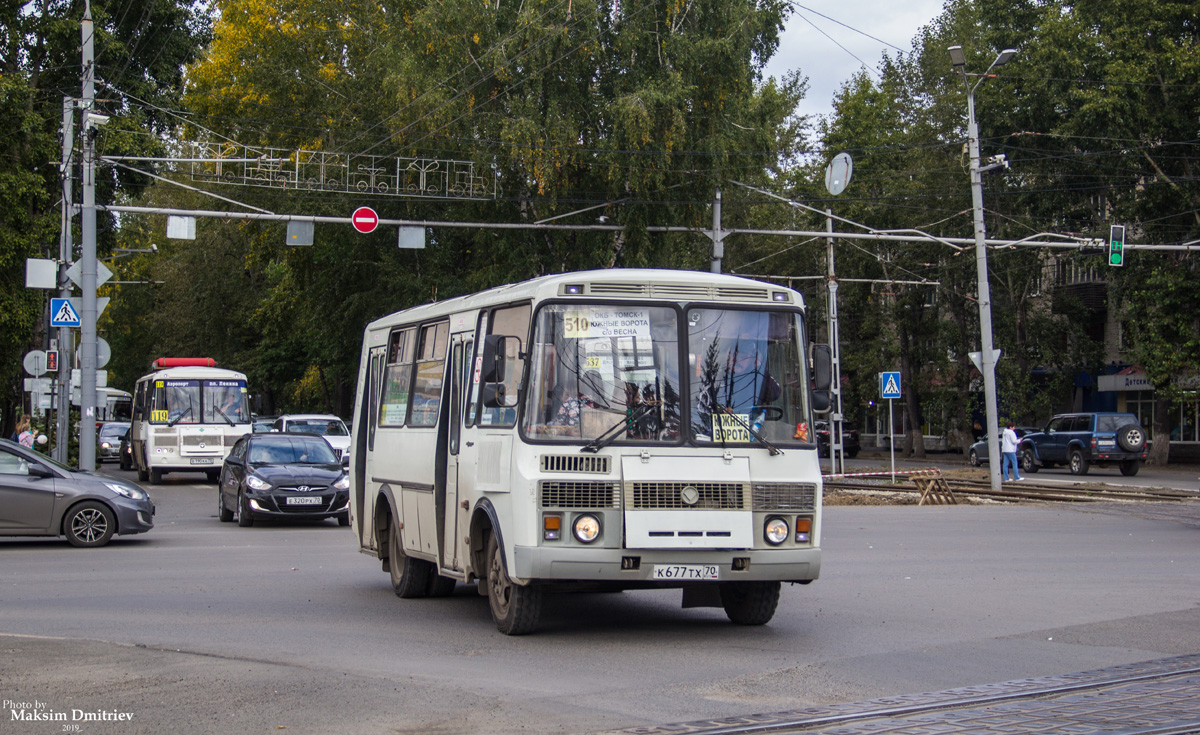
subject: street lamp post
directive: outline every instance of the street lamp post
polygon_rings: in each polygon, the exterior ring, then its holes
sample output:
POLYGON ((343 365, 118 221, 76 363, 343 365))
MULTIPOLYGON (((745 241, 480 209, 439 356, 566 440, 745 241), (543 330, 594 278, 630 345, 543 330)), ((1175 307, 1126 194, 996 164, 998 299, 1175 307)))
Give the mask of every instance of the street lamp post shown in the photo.
POLYGON ((995 370, 996 356, 993 346, 993 334, 985 232, 980 159, 979 133, 975 115, 974 92, 993 69, 1009 62, 1018 51, 1011 49, 1003 50, 982 75, 967 74, 966 59, 961 46, 951 46, 949 50, 953 67, 961 76, 967 93, 968 113, 968 138, 973 208, 973 218, 976 256, 981 337, 980 367, 984 381, 989 460, 990 485, 993 491, 999 491, 1001 486, 1001 458, 995 370), (978 76, 978 80, 972 86, 970 76, 978 76))

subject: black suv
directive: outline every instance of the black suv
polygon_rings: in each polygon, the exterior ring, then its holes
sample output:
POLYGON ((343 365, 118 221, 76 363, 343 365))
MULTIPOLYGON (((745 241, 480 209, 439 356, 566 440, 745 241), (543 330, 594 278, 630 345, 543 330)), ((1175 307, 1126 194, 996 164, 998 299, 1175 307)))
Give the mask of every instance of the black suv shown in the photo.
POLYGON ((1085 475, 1093 463, 1101 467, 1119 463, 1122 474, 1128 476, 1136 475, 1147 453, 1147 434, 1134 415, 1126 413, 1079 413, 1058 415, 1052 418, 1043 431, 1026 434, 1021 440, 1018 450, 1021 472, 1034 474, 1040 468, 1066 464, 1073 475, 1085 475))
MULTIPOLYGON (((842 423, 842 446, 846 457, 854 458, 860 453, 860 440, 858 430, 842 423)), ((830 427, 829 422, 821 420, 814 422, 815 433, 817 439, 819 456, 827 458, 830 454, 830 427)))

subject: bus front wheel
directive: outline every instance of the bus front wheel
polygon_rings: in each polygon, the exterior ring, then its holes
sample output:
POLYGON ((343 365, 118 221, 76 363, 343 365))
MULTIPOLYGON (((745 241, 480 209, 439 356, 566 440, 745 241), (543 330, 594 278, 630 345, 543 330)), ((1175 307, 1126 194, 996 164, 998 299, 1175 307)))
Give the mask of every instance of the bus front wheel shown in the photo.
POLYGON ((514 584, 506 572, 497 534, 493 533, 489 535, 487 550, 487 595, 492 616, 499 631, 507 635, 524 635, 532 632, 537 624, 541 609, 542 589, 533 585, 523 586, 514 584))
POLYGON ((776 610, 780 596, 781 582, 727 582, 720 584, 719 590, 723 607, 729 619, 734 623, 741 625, 763 625, 771 620, 776 610))
POLYGON ((429 588, 429 576, 432 567, 427 561, 411 558, 403 553, 399 529, 399 523, 393 518, 388 530, 389 544, 389 572, 393 591, 398 597, 407 599, 425 597, 429 588))

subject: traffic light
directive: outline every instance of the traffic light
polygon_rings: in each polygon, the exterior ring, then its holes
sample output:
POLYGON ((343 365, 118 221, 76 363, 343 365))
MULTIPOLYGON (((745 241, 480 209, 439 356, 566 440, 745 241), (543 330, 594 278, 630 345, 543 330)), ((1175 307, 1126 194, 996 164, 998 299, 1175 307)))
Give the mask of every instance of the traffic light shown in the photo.
POLYGON ((46 368, 47 372, 58 372, 58 352, 54 350, 50 350, 46 352, 46 368))
POLYGON ((1123 266, 1124 254, 1125 226, 1121 225, 1112 225, 1110 230, 1109 247, 1109 266, 1123 266))

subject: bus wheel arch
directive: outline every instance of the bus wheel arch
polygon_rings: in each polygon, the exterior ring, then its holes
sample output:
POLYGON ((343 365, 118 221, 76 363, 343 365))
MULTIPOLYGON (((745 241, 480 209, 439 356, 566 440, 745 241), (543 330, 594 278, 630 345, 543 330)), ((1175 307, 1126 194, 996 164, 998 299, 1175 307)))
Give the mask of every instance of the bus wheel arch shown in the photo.
POLYGON ((393 591, 397 596, 406 599, 426 597, 430 586, 430 575, 436 572, 429 562, 408 556, 403 552, 400 532, 402 528, 396 509, 396 503, 389 488, 385 488, 378 497, 376 502, 374 523, 377 543, 384 571, 389 573, 393 591))

